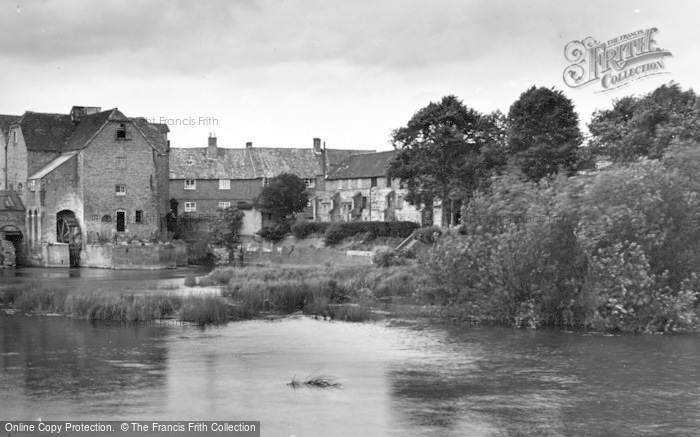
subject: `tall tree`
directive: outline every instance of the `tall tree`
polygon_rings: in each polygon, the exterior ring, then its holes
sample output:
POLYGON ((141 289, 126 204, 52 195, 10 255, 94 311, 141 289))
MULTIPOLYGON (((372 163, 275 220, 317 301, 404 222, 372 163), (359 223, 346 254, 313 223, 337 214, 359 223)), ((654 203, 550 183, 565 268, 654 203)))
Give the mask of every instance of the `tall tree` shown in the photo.
POLYGON ((527 178, 535 181, 564 169, 568 171, 574 171, 577 158, 577 149, 581 144, 583 138, 578 125, 579 119, 572 102, 560 91, 543 87, 538 88, 533 86, 519 97, 511 106, 508 116, 508 138, 509 152, 514 165, 520 168, 527 178))
POLYGON ((494 162, 499 162, 497 155, 499 138, 503 137, 498 125, 499 115, 484 116, 475 110, 468 108, 455 95, 447 95, 438 102, 432 102, 414 114, 406 125, 392 132, 392 143, 397 152, 388 169, 388 177, 399 178, 408 190, 406 200, 412 204, 432 206, 436 200, 443 203, 443 225, 450 215, 449 207, 451 198, 457 195, 462 197, 467 196, 482 183, 494 162), (481 157, 481 149, 486 145, 492 148, 488 158, 481 157))
POLYGON ((306 185, 304 181, 294 174, 284 173, 268 180, 268 184, 264 187, 257 199, 257 205, 263 211, 271 214, 274 221, 282 223, 287 216, 293 213, 302 211, 306 208, 309 199, 306 185))
POLYGON ((658 159, 670 144, 688 141, 700 141, 700 98, 691 90, 683 91, 678 84, 672 82, 658 88, 652 92, 641 97, 629 96, 615 101, 612 109, 596 111, 593 115, 591 122, 588 126, 591 133, 591 147, 596 153, 609 155, 614 162, 630 162, 644 156, 658 159))

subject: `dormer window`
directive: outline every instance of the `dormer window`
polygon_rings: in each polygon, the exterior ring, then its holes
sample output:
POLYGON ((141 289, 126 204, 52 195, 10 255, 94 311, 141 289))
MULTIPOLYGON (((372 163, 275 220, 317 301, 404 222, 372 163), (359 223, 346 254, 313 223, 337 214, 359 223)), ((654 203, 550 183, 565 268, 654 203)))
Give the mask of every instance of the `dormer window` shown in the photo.
POLYGON ((131 139, 130 133, 128 131, 127 133, 126 124, 123 123, 122 122, 116 132, 116 139, 119 140, 127 140, 131 139))

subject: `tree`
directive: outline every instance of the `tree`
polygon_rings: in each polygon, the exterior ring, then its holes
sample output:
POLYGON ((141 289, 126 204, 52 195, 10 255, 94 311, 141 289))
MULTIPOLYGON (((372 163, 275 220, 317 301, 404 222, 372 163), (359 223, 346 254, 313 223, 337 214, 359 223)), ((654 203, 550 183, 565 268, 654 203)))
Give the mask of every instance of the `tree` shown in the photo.
POLYGON ((641 157, 660 158, 669 145, 686 141, 700 141, 700 100, 692 90, 683 91, 678 84, 673 82, 661 86, 649 94, 640 97, 628 96, 615 101, 612 109, 596 111, 588 127, 591 133, 591 147, 596 153, 608 155, 613 162, 631 162, 641 157))
POLYGON ((217 217, 213 224, 211 234, 212 239, 215 243, 224 245, 230 249, 239 242, 240 234, 240 230, 243 224, 244 213, 236 208, 230 207, 223 211, 221 215, 217 217))
POLYGON ((558 173, 561 168, 573 172, 576 164, 577 150, 583 140, 578 124, 578 116, 571 101, 560 91, 543 87, 537 88, 533 86, 519 97, 510 108, 508 116, 508 146, 513 164, 521 169, 528 179, 536 181, 546 176, 558 173))
POLYGON ((271 214, 273 221, 280 223, 284 222, 287 216, 293 213, 302 211, 306 208, 309 199, 306 184, 302 179, 295 175, 287 173, 283 173, 269 180, 267 185, 263 189, 256 202, 257 206, 264 212, 271 214))
MULTIPOLYGON (((397 152, 390 164, 387 172, 388 177, 400 179, 408 191, 406 199, 410 204, 431 206, 436 201, 440 201, 447 207, 456 192, 462 197, 470 196, 472 191, 483 184, 499 161, 497 151, 501 148, 497 145, 505 135, 498 122, 503 119, 497 113, 487 116, 466 107, 454 94, 442 98, 440 102, 432 102, 414 114, 406 125, 392 132, 392 143, 397 152), (482 148, 488 148, 490 153, 486 155, 481 154, 482 148)), ((450 214, 449 207, 443 209, 443 225, 450 214)))

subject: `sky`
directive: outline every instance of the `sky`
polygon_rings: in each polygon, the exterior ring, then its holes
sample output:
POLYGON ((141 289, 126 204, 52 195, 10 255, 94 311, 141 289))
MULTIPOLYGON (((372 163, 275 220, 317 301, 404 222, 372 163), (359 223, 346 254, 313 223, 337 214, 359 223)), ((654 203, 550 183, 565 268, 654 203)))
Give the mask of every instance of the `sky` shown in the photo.
POLYGON ((405 125, 417 110, 449 94, 456 95, 469 107, 482 112, 504 111, 532 85, 558 89, 573 101, 584 129, 595 109, 609 109, 616 98, 647 93, 672 80, 686 88, 700 89, 700 55, 698 51, 700 3, 696 1, 436 0, 250 0, 52 1, 0 0, 0 114, 21 114, 25 111, 68 113, 73 105, 120 109, 126 115, 170 124, 172 147, 204 147, 210 133, 216 134, 220 147, 244 147, 247 141, 261 147, 311 147, 314 136, 322 139, 329 148, 391 150, 391 131, 405 125), (564 55, 566 44, 589 37, 602 42, 646 28, 656 28, 655 45, 672 53, 664 59, 664 74, 641 79, 622 89, 604 92, 599 84, 573 89, 563 81, 563 72, 571 63, 564 55))

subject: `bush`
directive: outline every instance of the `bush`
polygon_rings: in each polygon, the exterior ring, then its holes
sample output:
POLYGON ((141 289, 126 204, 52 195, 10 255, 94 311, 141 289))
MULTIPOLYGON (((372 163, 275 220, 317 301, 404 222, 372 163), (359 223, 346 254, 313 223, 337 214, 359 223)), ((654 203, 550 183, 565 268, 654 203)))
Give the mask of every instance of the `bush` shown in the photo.
POLYGON ((405 238, 411 235, 412 232, 420 226, 413 222, 402 221, 384 222, 372 221, 374 222, 334 222, 327 230, 325 234, 325 241, 327 245, 333 245, 338 243, 351 236, 366 233, 371 233, 378 237, 394 237, 405 238))
POLYGON ((263 239, 271 242, 276 243, 282 240, 289 231, 289 226, 285 224, 281 224, 283 225, 264 226, 261 230, 257 232, 257 235, 260 235, 263 239))
POLYGON ((422 242, 427 244, 431 244, 436 242, 438 238, 442 235, 442 230, 437 226, 428 226, 426 227, 422 227, 417 230, 415 234, 416 238, 422 242))
POLYGON ((331 222, 308 222, 299 222, 292 226, 291 230, 294 236, 300 239, 303 239, 314 233, 325 233, 327 229, 331 226, 331 222))
POLYGON ((378 267, 382 267, 384 268, 393 266, 406 265, 406 258, 402 252, 398 252, 393 249, 379 249, 375 254, 373 258, 373 263, 378 267))
POLYGON ((192 287, 197 286, 197 283, 196 276, 192 274, 186 277, 184 281, 184 285, 188 287, 192 287))

